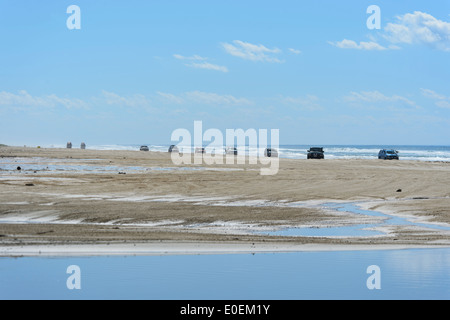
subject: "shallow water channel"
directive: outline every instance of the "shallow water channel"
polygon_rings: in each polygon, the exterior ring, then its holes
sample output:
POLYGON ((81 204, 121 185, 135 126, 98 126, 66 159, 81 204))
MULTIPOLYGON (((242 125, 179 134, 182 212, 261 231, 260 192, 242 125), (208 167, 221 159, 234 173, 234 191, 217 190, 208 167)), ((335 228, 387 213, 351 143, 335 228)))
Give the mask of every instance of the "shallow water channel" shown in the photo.
POLYGON ((283 236, 299 236, 322 237, 358 237, 379 236, 385 234, 381 231, 373 230, 373 228, 400 225, 416 226, 429 229, 450 231, 450 227, 433 224, 420 223, 412 222, 404 218, 386 214, 372 210, 365 210, 360 208, 357 203, 330 203, 322 205, 322 207, 328 209, 335 210, 339 212, 346 212, 369 216, 372 216, 385 218, 382 223, 374 224, 362 224, 347 226, 321 228, 315 227, 297 228, 299 227, 280 229, 282 230, 260 232, 260 234, 283 236))

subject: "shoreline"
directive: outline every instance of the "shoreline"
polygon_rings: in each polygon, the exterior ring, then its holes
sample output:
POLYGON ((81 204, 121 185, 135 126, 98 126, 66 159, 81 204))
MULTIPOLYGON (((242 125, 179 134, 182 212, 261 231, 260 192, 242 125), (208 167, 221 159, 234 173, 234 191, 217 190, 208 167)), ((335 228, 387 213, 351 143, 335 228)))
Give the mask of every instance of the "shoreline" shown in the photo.
POLYGON ((350 244, 346 245, 340 244, 314 244, 267 243, 225 243, 209 242, 205 243, 191 242, 154 242, 152 243, 118 244, 48 245, 22 246, 0 247, 0 257, 5 258, 34 257, 89 257, 112 256, 151 256, 184 255, 258 254, 294 253, 299 252, 325 252, 348 251, 368 251, 391 250, 430 249, 435 249, 450 248, 450 245, 402 245, 388 244, 366 245, 350 244))
POLYGON ((274 252, 297 250, 343 250, 365 248, 413 248, 450 246, 450 190, 450 164, 437 162, 405 161, 388 162, 381 160, 328 160, 280 159, 279 173, 274 176, 260 176, 259 165, 242 164, 207 166, 205 170, 199 170, 196 164, 175 168, 168 153, 157 152, 49 149, 0 147, 0 157, 10 159, 11 164, 0 171, 0 256, 9 253, 16 255, 60 254, 65 250, 71 254, 124 254, 164 254, 165 250, 171 254, 192 254, 244 252, 274 252), (359 225, 374 225, 373 229, 383 234, 375 236, 276 236, 251 233, 260 230, 291 228, 307 228, 324 230, 359 225), (364 210, 376 210, 381 216, 360 214, 326 208, 325 203, 353 204, 364 210), (410 224, 382 225, 383 220, 391 218, 407 220, 410 224), (14 159, 21 159, 22 170, 15 170, 14 159), (248 243, 262 244, 256 248, 248 243), (438 230, 438 226, 444 226, 445 230, 438 230))

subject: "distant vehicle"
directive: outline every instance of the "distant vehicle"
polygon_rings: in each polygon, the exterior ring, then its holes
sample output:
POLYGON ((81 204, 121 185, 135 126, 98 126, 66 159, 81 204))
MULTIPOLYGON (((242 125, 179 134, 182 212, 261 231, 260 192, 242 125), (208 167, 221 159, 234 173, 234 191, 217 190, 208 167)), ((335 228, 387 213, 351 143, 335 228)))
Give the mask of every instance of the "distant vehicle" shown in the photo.
POLYGON ((324 151, 322 147, 311 147, 307 152, 307 159, 324 159, 324 151))
POLYGON ((206 152, 205 149, 205 148, 204 148, 199 147, 195 148, 195 153, 199 153, 204 154, 206 152))
POLYGON ((178 147, 175 145, 171 145, 169 148, 168 152, 170 153, 175 152, 173 153, 178 153, 179 151, 178 147))
POLYGON ((228 155, 238 155, 238 151, 237 148, 233 147, 228 147, 227 149, 226 147, 225 153, 228 155))
POLYGON ((140 149, 140 151, 149 151, 149 150, 148 146, 141 146, 140 149))
POLYGON ((399 158, 398 151, 394 150, 387 149, 384 149, 380 150, 378 155, 378 159, 389 160, 399 160, 399 158))
POLYGON ((267 157, 278 157, 278 153, 277 149, 270 148, 266 148, 264 154, 267 157))

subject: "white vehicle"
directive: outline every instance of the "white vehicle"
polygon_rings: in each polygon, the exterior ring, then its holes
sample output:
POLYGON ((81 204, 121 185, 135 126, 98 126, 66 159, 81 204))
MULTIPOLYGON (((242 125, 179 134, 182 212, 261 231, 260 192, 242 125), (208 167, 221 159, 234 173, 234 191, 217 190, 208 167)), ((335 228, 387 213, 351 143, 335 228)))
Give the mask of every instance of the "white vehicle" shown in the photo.
POLYGON ((227 149, 226 147, 225 154, 230 155, 238 155, 238 151, 237 148, 233 147, 228 147, 227 149))

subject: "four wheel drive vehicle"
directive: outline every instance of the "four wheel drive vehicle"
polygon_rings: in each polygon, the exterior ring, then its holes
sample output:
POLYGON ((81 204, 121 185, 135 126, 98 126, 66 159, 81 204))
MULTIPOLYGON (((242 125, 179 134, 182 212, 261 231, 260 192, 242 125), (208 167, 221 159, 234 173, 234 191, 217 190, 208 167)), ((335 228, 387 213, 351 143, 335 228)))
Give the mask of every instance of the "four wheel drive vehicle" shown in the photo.
POLYGON ((229 147, 225 150, 225 154, 230 155, 238 155, 238 151, 237 148, 233 147, 229 147))
POLYGON ((267 157, 278 157, 278 153, 277 149, 270 148, 266 148, 264 154, 267 157))
POLYGON ((170 153, 175 152, 173 153, 178 153, 179 151, 178 147, 175 145, 171 145, 169 148, 168 152, 170 153))
POLYGON ((324 152, 322 147, 313 147, 309 149, 307 155, 307 159, 324 159, 324 152))
POLYGON ((140 151, 149 151, 149 150, 148 146, 141 146, 140 149, 140 151))
POLYGON ((394 150, 390 150, 384 149, 379 151, 378 159, 389 160, 399 160, 399 158, 398 151, 394 150))

